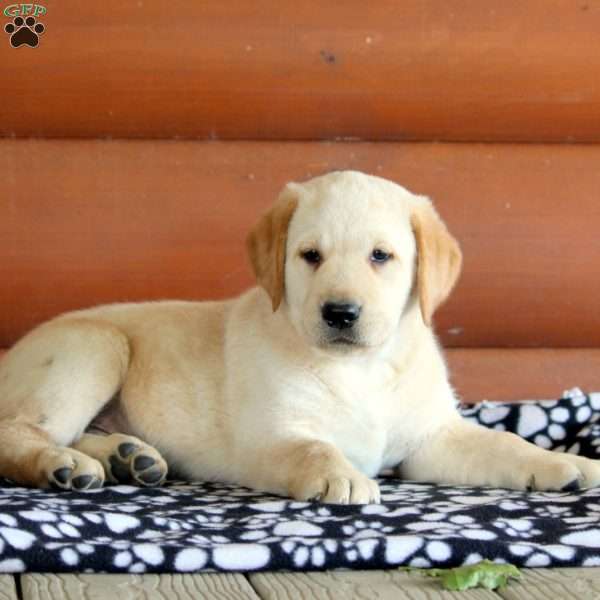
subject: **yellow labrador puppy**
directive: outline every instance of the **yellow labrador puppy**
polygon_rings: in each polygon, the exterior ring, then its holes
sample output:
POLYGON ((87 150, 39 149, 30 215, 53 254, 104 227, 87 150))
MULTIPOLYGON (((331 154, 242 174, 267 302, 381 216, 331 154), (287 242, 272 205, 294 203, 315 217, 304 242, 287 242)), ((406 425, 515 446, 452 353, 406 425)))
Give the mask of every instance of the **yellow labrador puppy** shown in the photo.
POLYGON ((384 469, 398 466, 401 477, 415 480, 542 490, 574 489, 600 484, 600 462, 537 448, 510 434, 475 426, 460 418, 440 349, 431 326, 432 314, 453 288, 461 268, 461 251, 427 198, 417 196, 389 181, 356 172, 333 172, 301 184, 287 184, 273 208, 261 218, 248 237, 248 250, 259 285, 233 300, 221 302, 164 302, 112 305, 65 314, 38 327, 17 343, 0 363, 0 474, 26 485, 81 490, 97 487, 106 481, 158 485, 165 479, 168 465, 186 478, 233 482, 303 500, 315 498, 334 503, 378 503, 380 490, 372 478, 384 469))

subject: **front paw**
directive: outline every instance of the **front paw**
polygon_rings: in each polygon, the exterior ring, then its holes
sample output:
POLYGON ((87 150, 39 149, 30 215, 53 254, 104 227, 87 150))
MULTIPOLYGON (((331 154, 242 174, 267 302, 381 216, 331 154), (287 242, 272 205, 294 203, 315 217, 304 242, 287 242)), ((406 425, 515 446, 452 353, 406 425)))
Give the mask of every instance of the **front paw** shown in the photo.
POLYGON ((340 471, 322 475, 303 478, 294 485, 291 494, 297 501, 316 500, 326 503, 339 504, 367 504, 380 502, 380 491, 377 482, 357 471, 347 472, 340 471))
POLYGON ((40 488, 51 487, 57 489, 79 491, 85 491, 102 487, 105 478, 105 474, 102 464, 97 460, 71 448, 53 447, 41 452, 38 458, 38 463, 41 473, 40 488))
POLYGON ((530 463, 524 463, 525 470, 522 474, 522 483, 520 487, 533 491, 575 491, 583 488, 594 487, 600 484, 600 462, 582 457, 561 453, 547 453, 550 455, 530 463))
POLYGON ((579 470, 580 474, 580 488, 592 488, 600 486, 600 460, 591 459, 586 457, 565 453, 558 454, 562 459, 567 460, 579 470))

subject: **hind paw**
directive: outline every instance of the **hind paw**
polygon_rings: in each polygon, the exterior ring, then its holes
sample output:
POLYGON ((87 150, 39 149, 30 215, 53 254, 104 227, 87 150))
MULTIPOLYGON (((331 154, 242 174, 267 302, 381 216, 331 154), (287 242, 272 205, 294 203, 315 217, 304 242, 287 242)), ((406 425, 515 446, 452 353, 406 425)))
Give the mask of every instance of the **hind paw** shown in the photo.
POLYGON ((41 473, 40 487, 50 487, 64 490, 85 491, 102 487, 105 477, 104 468, 99 461, 71 448, 58 448, 44 451, 38 460, 41 473))
POLYGON ((120 434, 112 434, 106 439, 113 445, 107 456, 109 479, 117 483, 137 484, 143 486, 157 486, 163 483, 166 478, 168 470, 167 464, 158 451, 151 446, 134 437, 120 434))

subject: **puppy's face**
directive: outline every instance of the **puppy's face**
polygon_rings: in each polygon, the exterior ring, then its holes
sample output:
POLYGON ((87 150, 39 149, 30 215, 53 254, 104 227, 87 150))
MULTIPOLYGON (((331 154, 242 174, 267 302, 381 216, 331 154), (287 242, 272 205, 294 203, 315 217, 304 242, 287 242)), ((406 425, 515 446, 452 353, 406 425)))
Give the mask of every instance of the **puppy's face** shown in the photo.
POLYGON ((298 193, 302 196, 288 229, 285 271, 285 294, 291 322, 310 344, 335 351, 346 351, 380 346, 397 327, 410 295, 414 275, 416 246, 410 223, 408 207, 402 203, 391 202, 365 179, 353 177, 336 177, 332 182, 319 181, 306 185, 298 193))
POLYGON ((355 172, 336 172, 299 184, 289 184, 282 193, 277 204, 259 223, 249 237, 249 250, 259 281, 271 296, 275 310, 284 299, 284 307, 294 328, 309 344, 330 352, 350 352, 380 347, 395 333, 417 282, 424 321, 428 324, 434 309, 448 294, 460 270, 460 252, 427 199, 417 197, 392 182, 355 172))

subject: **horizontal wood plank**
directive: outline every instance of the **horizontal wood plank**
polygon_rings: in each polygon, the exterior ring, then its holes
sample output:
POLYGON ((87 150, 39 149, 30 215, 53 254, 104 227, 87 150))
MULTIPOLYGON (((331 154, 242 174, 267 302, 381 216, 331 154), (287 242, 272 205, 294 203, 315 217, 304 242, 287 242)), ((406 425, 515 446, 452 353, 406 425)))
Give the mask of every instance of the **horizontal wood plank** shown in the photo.
POLYGON ((210 600, 258 600, 258 597, 242 574, 156 575, 152 574, 137 575, 101 574, 43 574, 31 573, 22 576, 23 600, 173 600, 191 600, 199 598, 210 600))
POLYGON ((561 349, 551 348, 529 349, 507 348, 449 348, 446 352, 452 382, 460 398, 467 404, 483 400, 502 401, 558 399, 563 391, 579 386, 585 392, 600 392, 600 349, 561 349))
MULTIPOLYGON (((494 592, 482 589, 473 589, 462 592, 445 591, 436 579, 396 570, 376 571, 336 571, 297 573, 261 573, 248 575, 250 583, 242 574, 164 575, 28 574, 22 576, 23 600, 68 600, 72 598, 91 600, 127 600, 140 599, 155 600, 203 598, 210 600, 258 599, 269 600, 331 600, 353 598, 368 600, 372 598, 416 600, 501 600, 546 600, 551 597, 566 600, 594 599, 600 596, 600 568, 573 568, 569 569, 523 569, 521 580, 511 580, 509 585, 494 592)), ((0 594, 2 600, 16 600, 13 577, 2 575, 0 594)))
POLYGON ((498 594, 506 600, 547 600, 551 599, 570 600, 597 600, 600 596, 600 568, 534 569, 524 569, 522 579, 513 582, 504 589, 498 590, 498 594))
POLYGON ((14 577, 10 575, 0 575, 0 600, 16 600, 18 599, 14 577))
POLYGON ((246 234, 258 215, 272 203, 283 184, 335 169, 359 169, 396 180, 413 191, 430 195, 464 249, 464 274, 450 300, 436 316, 437 329, 445 345, 461 347, 600 347, 600 277, 596 276, 600 259, 600 206, 597 195, 600 185, 600 146, 426 144, 15 140, 0 142, 0 346, 8 346, 33 325, 63 311, 107 302, 167 298, 200 299, 224 298, 238 293, 253 283, 244 248, 246 234))
POLYGON ((600 26, 600 6, 588 0, 506 0, 497 3, 431 0, 416 2, 378 1, 367 6, 359 0, 342 3, 286 2, 191 2, 187 0, 85 3, 84 9, 77 0, 46 0, 47 13, 37 19, 46 26, 37 48, 11 48, 6 37, 0 45, 0 71, 3 83, 0 134, 7 136, 144 137, 178 137, 220 139, 326 139, 345 137, 376 140, 559 141, 600 141, 600 53, 594 51, 600 26))
POLYGON ((392 600, 500 600, 499 596, 493 592, 482 589, 475 589, 458 592, 444 590, 438 580, 418 574, 394 570, 376 571, 334 571, 303 573, 258 573, 249 575, 250 582, 264 600, 346 600, 350 598, 358 600, 387 599, 392 600))

